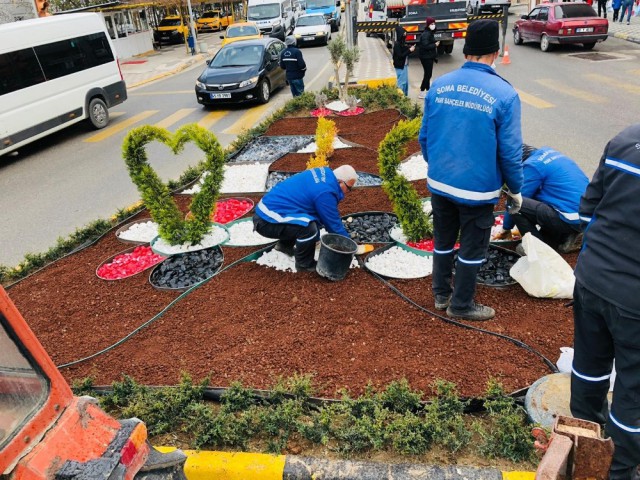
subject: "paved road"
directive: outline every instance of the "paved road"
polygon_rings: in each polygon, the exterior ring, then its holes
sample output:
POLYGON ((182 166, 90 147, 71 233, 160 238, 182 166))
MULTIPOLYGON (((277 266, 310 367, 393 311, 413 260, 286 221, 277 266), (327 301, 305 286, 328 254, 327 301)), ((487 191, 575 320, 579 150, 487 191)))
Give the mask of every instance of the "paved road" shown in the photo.
MULTIPOLYGON (((53 135, 22 151, 20 157, 4 159, 0 164, 0 226, 0 264, 15 265, 29 252, 44 252, 59 238, 98 218, 106 218, 118 208, 131 204, 139 198, 126 172, 119 148, 127 129, 140 124, 158 124, 173 130, 183 124, 195 121, 215 132, 226 146, 245 128, 257 124, 290 97, 289 91, 279 91, 267 106, 207 111, 195 104, 193 85, 201 66, 165 79, 130 91, 130 99, 113 110, 114 121, 110 127, 97 133, 79 125, 53 135)), ((523 128, 525 141, 536 146, 548 145, 557 148, 575 159, 589 175, 593 173, 605 143, 618 131, 637 120, 636 112, 640 111, 640 46, 611 37, 591 53, 570 45, 545 54, 535 45, 514 46, 509 36, 511 65, 497 65, 498 71, 519 90, 523 105, 523 128)), ((163 179, 177 178, 188 165, 196 163, 199 157, 192 149, 175 158, 157 145, 148 151, 154 167, 163 179)), ((332 71, 326 50, 321 47, 303 50, 311 69, 306 79, 309 89, 319 89, 325 84, 332 71)), ((462 43, 457 43, 453 55, 443 57, 435 67, 436 76, 456 68, 463 62, 462 43)), ((416 57, 410 60, 411 96, 416 99, 422 70, 416 57)))

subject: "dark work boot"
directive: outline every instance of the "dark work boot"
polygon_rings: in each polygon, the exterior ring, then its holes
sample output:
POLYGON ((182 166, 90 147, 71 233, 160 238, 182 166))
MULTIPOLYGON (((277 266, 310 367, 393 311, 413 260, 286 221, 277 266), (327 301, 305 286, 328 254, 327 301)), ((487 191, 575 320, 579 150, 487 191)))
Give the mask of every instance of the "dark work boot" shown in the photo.
POLYGON ((581 249, 582 245, 583 238, 583 234, 575 232, 568 235, 565 239, 558 247, 558 251, 561 253, 569 253, 577 251, 581 249))
POLYGON ((441 310, 441 311, 445 310, 449 307, 451 299, 451 295, 446 296, 442 295, 435 295, 435 299, 434 306, 436 310, 441 310))
POLYGON ((274 250, 278 251, 285 254, 289 256, 294 256, 294 246, 285 244, 280 241, 278 241, 274 247, 274 250))
POLYGON ((296 262, 295 267, 297 272, 305 271, 310 272, 316 272, 317 261, 316 263, 315 259, 310 265, 304 266, 301 265, 296 262))
POLYGON ((492 319, 495 315, 495 312, 493 308, 479 304, 480 303, 473 302, 471 306, 462 310, 455 309, 451 306, 447 307, 446 314, 450 317, 473 321, 484 321, 492 319))

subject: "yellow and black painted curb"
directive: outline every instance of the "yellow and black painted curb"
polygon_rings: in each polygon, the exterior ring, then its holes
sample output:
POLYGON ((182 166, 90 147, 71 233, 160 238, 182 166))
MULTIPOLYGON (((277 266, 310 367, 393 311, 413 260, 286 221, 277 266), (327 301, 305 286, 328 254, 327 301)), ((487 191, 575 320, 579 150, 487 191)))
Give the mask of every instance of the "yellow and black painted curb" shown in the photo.
POLYGON ((472 22, 477 20, 490 19, 498 21, 500 23, 502 23, 504 19, 504 14, 502 13, 498 13, 500 14, 491 14, 473 15, 469 15, 467 18, 467 22, 472 22))
MULTIPOLYGON (((462 466, 439 466, 408 463, 394 464, 341 460, 334 460, 295 456, 207 451, 194 451, 186 450, 187 460, 185 466, 185 474, 188 480, 365 480, 382 480, 386 479, 407 480, 419 478, 433 480, 534 480, 536 472, 504 472, 495 468, 485 468, 462 466)), ((160 451, 167 452, 175 449, 168 447, 155 447, 160 451)))

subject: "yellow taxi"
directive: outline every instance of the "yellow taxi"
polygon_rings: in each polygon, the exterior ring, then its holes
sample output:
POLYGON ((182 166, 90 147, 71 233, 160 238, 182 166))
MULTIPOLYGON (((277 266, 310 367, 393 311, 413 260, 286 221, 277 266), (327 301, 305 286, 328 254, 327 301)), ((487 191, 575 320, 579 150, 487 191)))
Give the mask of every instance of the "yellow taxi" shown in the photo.
POLYGON ((223 13, 219 10, 211 10, 203 13, 197 20, 196 27, 199 32, 207 30, 219 31, 227 27, 232 21, 232 16, 223 13))
POLYGON ((154 31, 154 40, 160 44, 165 43, 183 43, 189 34, 189 19, 185 17, 185 18, 175 15, 165 16, 159 23, 158 26, 154 31))
POLYGON ((254 39, 259 39, 262 35, 256 24, 252 22, 240 22, 229 25, 224 35, 221 35, 222 42, 222 46, 236 41, 254 39))

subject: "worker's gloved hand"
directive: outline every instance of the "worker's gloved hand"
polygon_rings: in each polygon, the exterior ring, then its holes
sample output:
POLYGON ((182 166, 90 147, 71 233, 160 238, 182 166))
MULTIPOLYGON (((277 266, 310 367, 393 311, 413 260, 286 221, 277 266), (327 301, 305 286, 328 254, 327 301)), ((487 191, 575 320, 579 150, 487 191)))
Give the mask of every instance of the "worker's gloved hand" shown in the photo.
POLYGON ((498 240, 511 240, 512 238, 512 234, 511 230, 507 230, 503 229, 497 233, 494 238, 498 240))
POLYGON ((507 190, 507 195, 510 197, 507 201, 507 209, 510 214, 516 214, 519 212, 523 202, 522 195, 519 193, 514 194, 507 190))
POLYGON ((365 244, 361 244, 357 246, 356 256, 357 255, 361 255, 372 251, 373 249, 373 245, 365 244))

